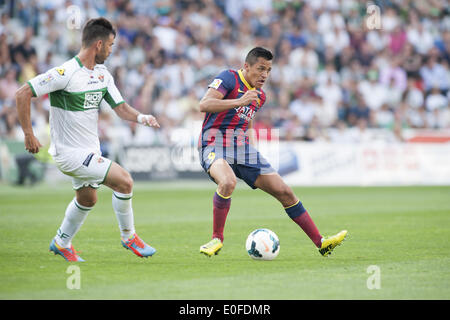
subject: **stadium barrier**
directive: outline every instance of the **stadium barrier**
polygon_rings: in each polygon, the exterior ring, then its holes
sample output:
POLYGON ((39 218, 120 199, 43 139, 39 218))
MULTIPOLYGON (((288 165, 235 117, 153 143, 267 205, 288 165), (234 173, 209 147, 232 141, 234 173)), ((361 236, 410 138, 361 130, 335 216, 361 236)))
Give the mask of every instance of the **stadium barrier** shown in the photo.
MULTIPOLYGON (((405 185, 450 185, 450 130, 432 131, 405 130, 406 142, 400 143, 380 138, 362 143, 344 143, 283 141, 278 138, 278 132, 274 132, 270 135, 262 135, 263 139, 254 140, 255 146, 281 175, 290 186, 365 186, 390 185, 394 186, 405 185)), ((208 179, 200 165, 196 141, 198 137, 197 132, 182 132, 182 138, 178 137, 172 146, 138 146, 132 145, 120 146, 115 150, 113 159, 130 172, 136 181, 154 181, 184 179, 208 179)), ((13 184, 33 184, 42 180, 53 181, 65 180, 66 178, 45 155, 47 151, 45 147, 35 158, 26 152, 23 142, 4 140, 0 142, 0 180, 13 184)))
POLYGON ((352 185, 361 186, 392 185, 450 185, 450 144, 443 144, 401 143, 397 144, 385 143, 350 144, 310 143, 295 143, 290 145, 282 143, 280 147, 280 155, 289 154, 290 162, 280 162, 281 173, 285 170, 284 178, 289 185, 329 185, 348 186, 352 185), (287 171, 288 168, 294 168, 294 160, 297 169, 287 171))
POLYGON ((198 160, 199 158, 197 149, 193 147, 183 146, 179 147, 175 146, 170 147, 166 146, 130 146, 123 147, 123 150, 117 153, 119 162, 125 169, 129 171, 135 180, 166 180, 181 179, 185 178, 190 179, 198 179, 207 178, 202 169, 198 160))
MULTIPOLYGON (((22 185, 38 183, 44 179, 49 156, 44 158, 40 158, 36 155, 34 156, 27 152, 25 149, 24 143, 20 141, 10 140, 5 139, 0 141, 0 181, 4 181, 10 184, 22 185)), ((47 149, 41 151, 38 155, 47 154, 47 149)))
MULTIPOLYGON (((393 143, 377 142, 356 144, 352 143, 286 142, 267 141, 259 143, 258 148, 274 167, 284 178, 287 183, 294 186, 310 185, 327 186, 325 185, 350 186, 403 185, 450 185, 450 143, 393 143)), ((200 165, 197 148, 188 146, 158 147, 126 146, 120 154, 120 162, 132 175, 135 180, 162 180, 187 178, 192 179, 208 179, 200 165)))

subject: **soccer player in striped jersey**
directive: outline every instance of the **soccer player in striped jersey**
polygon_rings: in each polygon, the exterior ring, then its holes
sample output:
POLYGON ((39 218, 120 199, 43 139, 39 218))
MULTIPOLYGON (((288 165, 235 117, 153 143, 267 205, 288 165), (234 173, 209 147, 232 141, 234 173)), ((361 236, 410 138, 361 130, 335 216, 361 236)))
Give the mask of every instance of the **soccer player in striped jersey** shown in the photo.
POLYGON ((102 183, 112 189, 112 206, 116 214, 121 235, 121 244, 139 257, 149 257, 157 251, 140 239, 135 231, 132 203, 133 180, 130 174, 118 164, 102 156, 97 129, 100 103, 106 102, 122 120, 134 121, 147 126, 159 127, 157 120, 151 115, 145 115, 140 113, 125 102, 117 88, 111 75, 103 64, 111 52, 116 33, 110 22, 103 18, 89 20, 84 27, 82 33, 82 47, 78 55, 59 66, 35 77, 22 86, 16 93, 16 101, 20 123, 25 135, 25 148, 31 153, 38 153, 41 145, 34 135, 30 115, 30 106, 31 98, 49 94, 50 104, 50 117, 51 143, 49 151, 58 167, 65 174, 71 177, 76 196, 68 205, 61 225, 50 244, 50 251, 62 256, 68 261, 84 261, 74 250, 72 240, 82 225, 97 200, 97 189, 102 183))
POLYGON ((255 47, 247 55, 243 68, 239 70, 226 70, 222 72, 211 82, 206 93, 200 102, 200 109, 205 115, 201 134, 199 138, 199 153, 201 165, 205 171, 218 186, 213 198, 213 227, 212 240, 200 247, 200 252, 208 256, 216 255, 223 246, 225 222, 231 205, 231 196, 236 185, 237 177, 243 180, 253 189, 258 188, 273 196, 281 203, 289 217, 300 226, 316 246, 323 256, 328 256, 336 246, 341 244, 347 234, 346 229, 327 239, 322 236, 305 208, 290 188, 262 155, 251 145, 248 133, 248 129, 252 127, 252 122, 256 112, 263 106, 267 96, 261 88, 267 80, 272 67, 272 53, 264 48, 255 47))

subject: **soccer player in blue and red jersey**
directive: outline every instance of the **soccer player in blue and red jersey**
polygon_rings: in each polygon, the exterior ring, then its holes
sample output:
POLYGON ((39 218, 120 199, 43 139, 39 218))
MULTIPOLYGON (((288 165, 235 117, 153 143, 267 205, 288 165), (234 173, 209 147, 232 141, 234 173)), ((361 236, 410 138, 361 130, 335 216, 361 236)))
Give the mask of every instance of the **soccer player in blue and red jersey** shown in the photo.
POLYGON ((290 218, 299 225, 317 247, 323 256, 329 255, 337 245, 341 244, 347 234, 346 229, 327 239, 322 236, 308 213, 292 190, 266 160, 251 144, 247 132, 252 126, 252 121, 256 113, 264 104, 266 97, 262 87, 267 80, 272 67, 272 53, 264 48, 255 47, 247 55, 243 68, 237 71, 233 70, 226 70, 220 73, 210 84, 206 93, 200 102, 200 111, 205 113, 201 136, 199 138, 199 149, 201 165, 210 177, 218 186, 213 198, 213 229, 212 240, 200 247, 200 252, 208 256, 218 253, 223 246, 225 222, 231 205, 231 196, 236 186, 237 178, 243 179, 252 189, 259 188, 276 198, 282 205, 290 218))

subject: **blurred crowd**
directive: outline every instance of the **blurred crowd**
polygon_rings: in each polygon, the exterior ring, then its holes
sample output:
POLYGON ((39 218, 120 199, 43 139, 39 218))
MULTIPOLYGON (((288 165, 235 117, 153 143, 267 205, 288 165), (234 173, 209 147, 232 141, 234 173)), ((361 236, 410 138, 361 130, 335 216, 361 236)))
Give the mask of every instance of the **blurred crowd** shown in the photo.
MULTIPOLYGON (((181 128, 196 130, 200 127, 204 115, 198 111, 198 103, 216 74, 226 68, 241 69, 246 53, 253 47, 262 46, 273 51, 274 57, 270 78, 263 88, 267 95, 266 105, 255 117, 255 129, 279 129, 281 139, 315 141, 370 141, 370 129, 387 132, 401 142, 403 128, 450 129, 449 84, 450 21, 448 1, 442 0, 413 1, 409 0, 364 1, 350 0, 244 0, 184 0, 98 0, 94 1, 36 0, 0 0, 0 137, 21 138, 13 94, 15 90, 30 78, 73 57, 80 48, 81 29, 87 19, 102 16, 111 20, 117 29, 117 36, 112 54, 106 63, 126 101, 141 112, 156 115, 162 128, 155 130, 120 121, 107 106, 101 108, 99 131, 103 146, 107 151, 108 141, 138 144, 169 143, 174 140, 174 133, 181 128), (379 9, 369 16, 368 7, 379 9)), ((36 131, 48 124, 49 101, 47 97, 33 99, 32 117, 36 131)))

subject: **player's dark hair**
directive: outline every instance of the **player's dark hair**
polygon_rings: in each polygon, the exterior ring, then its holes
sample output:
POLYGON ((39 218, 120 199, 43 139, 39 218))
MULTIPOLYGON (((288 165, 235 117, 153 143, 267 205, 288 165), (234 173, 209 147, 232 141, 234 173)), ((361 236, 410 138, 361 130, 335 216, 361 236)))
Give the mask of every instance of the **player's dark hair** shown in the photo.
POLYGON ((251 65, 252 65, 258 61, 256 60, 260 57, 266 59, 264 60, 269 60, 269 61, 273 59, 273 54, 268 50, 264 48, 260 47, 256 47, 249 51, 249 52, 246 57, 245 62, 251 65))
POLYGON ((82 32, 82 47, 89 47, 93 43, 98 40, 107 40, 111 33, 116 37, 116 32, 111 23, 106 19, 101 17, 94 19, 90 19, 85 25, 82 32))

